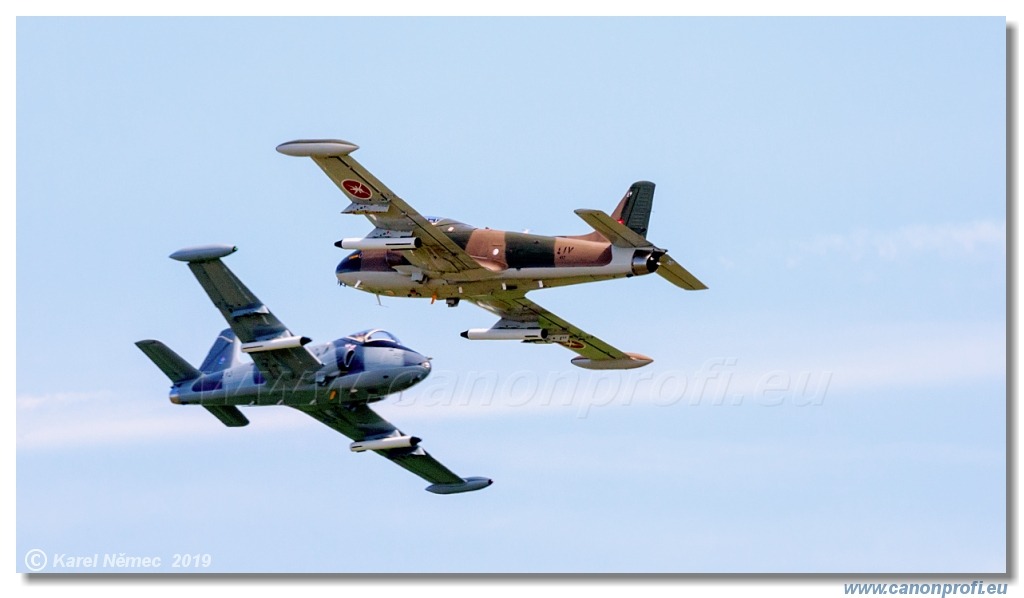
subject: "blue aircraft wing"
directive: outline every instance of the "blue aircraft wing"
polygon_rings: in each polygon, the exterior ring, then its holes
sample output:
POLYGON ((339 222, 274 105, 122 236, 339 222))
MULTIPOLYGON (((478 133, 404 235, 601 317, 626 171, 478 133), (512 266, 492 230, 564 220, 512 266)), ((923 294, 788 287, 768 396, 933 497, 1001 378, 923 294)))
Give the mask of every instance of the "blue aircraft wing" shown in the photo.
POLYGON ((304 347, 311 339, 294 335, 285 326, 219 259, 236 251, 234 246, 211 245, 183 249, 171 254, 171 258, 188 264, 189 268, 242 344, 242 351, 250 355, 264 377, 269 380, 277 380, 283 378, 298 378, 305 374, 311 374, 322 367, 322 363, 304 347))
MULTIPOLYGON (((382 418, 364 403, 353 404, 293 407, 307 414, 358 443, 369 440, 407 438, 400 430, 382 418)), ((489 479, 478 477, 463 478, 454 473, 417 445, 420 439, 415 439, 414 446, 371 450, 431 483, 427 490, 437 494, 450 494, 477 490, 488 486, 493 482, 489 479)))

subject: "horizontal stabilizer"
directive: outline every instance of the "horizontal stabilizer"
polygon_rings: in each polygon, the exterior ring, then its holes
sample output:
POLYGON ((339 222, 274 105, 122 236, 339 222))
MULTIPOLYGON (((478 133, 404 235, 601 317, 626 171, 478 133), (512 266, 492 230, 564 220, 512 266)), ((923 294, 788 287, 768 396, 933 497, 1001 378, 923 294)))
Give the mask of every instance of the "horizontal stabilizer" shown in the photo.
POLYGON ((641 248, 654 246, 648 240, 600 210, 588 209, 578 209, 574 212, 614 245, 620 247, 626 247, 641 248))
POLYGON ((579 209, 574 212, 614 245, 620 247, 643 248, 654 248, 656 254, 662 253, 656 272, 674 285, 687 290, 702 290, 708 288, 702 282, 648 240, 606 214, 599 210, 585 209, 579 209))
POLYGON ((428 491, 437 494, 452 494, 473 491, 485 488, 489 486, 494 482, 490 479, 481 477, 471 477, 469 478, 464 478, 461 483, 443 484, 432 484, 425 489, 428 491))
POLYGON ((683 267, 666 254, 661 257, 656 273, 678 287, 688 290, 703 290, 709 288, 683 267))
POLYGON ((249 421, 241 411, 236 406, 203 406, 206 409, 228 427, 240 427, 248 425, 249 421))
POLYGON ((143 340, 135 343, 172 382, 176 384, 199 377, 202 373, 161 342, 156 340, 143 340))

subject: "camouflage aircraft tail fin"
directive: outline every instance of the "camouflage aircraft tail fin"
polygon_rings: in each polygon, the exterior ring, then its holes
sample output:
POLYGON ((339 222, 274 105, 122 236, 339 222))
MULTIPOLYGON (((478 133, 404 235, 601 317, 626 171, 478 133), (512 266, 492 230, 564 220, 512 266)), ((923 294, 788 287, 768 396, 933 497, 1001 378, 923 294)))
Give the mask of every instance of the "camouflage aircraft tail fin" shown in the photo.
POLYGON ((613 219, 624 225, 646 239, 653 203, 655 184, 648 181, 638 181, 632 184, 611 215, 613 219))
POLYGON ((156 366, 175 384, 201 377, 202 373, 161 342, 156 340, 143 340, 135 343, 144 354, 151 359, 156 366))
MULTIPOLYGON (((631 185, 612 213, 611 218, 645 239, 648 229, 653 203, 655 184, 648 181, 637 181, 631 185)), ((614 241, 606 235, 596 231, 583 235, 568 236, 568 238, 596 241, 614 241)))
POLYGON ((199 369, 203 373, 208 373, 220 371, 233 367, 241 362, 241 343, 230 328, 222 331, 214 342, 199 369))

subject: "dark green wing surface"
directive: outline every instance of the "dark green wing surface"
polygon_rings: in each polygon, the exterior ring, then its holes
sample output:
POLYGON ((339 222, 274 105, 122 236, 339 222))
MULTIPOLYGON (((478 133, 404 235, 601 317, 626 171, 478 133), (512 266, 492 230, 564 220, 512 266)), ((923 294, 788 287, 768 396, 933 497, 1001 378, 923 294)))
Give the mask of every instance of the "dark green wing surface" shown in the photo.
MULTIPOLYGON (((292 333, 246 286, 219 258, 231 253, 236 249, 229 246, 205 246, 180 250, 170 256, 174 259, 186 262, 200 284, 242 344, 291 337, 292 333)), ((271 381, 284 377, 297 377, 317 370, 323 365, 307 350, 301 346, 296 347, 254 352, 249 353, 264 377, 271 381)))
MULTIPOLYGON (((318 407, 295 407, 356 442, 373 438, 405 435, 394 426, 382 418, 364 403, 357 403, 318 407)), ((464 480, 431 456, 423 448, 414 447, 373 451, 433 484, 452 485, 464 484, 464 480)))

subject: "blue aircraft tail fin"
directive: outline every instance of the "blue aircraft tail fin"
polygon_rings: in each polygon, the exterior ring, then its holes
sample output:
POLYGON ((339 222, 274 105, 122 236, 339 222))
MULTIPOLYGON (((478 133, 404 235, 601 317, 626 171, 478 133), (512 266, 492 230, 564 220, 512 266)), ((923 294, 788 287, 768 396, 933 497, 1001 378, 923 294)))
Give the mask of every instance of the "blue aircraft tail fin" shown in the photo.
POLYGON ((206 357, 198 369, 203 373, 210 373, 224 370, 241 363, 241 344, 231 329, 225 329, 219 335, 211 347, 206 357))
POLYGON ((135 343, 143 353, 152 360, 155 365, 169 377, 174 384, 198 378, 202 373, 161 342, 156 340, 143 340, 135 343))

